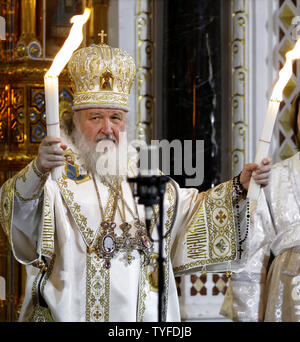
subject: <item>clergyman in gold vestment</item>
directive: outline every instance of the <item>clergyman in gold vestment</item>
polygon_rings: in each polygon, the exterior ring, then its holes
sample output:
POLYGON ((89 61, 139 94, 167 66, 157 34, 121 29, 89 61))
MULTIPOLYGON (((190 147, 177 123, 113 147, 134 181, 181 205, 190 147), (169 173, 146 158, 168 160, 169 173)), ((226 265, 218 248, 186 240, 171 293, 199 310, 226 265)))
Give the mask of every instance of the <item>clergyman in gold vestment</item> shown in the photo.
MULTIPOLYGON (((80 49, 73 54, 68 67, 75 86, 73 106, 74 113, 63 121, 64 134, 61 138, 47 137, 42 141, 37 158, 17 175, 5 183, 1 189, 0 221, 9 239, 16 259, 26 265, 27 275, 26 291, 20 317, 20 321, 91 321, 95 322, 118 321, 156 321, 158 316, 157 259, 158 248, 156 228, 158 209, 154 208, 151 226, 151 235, 154 241, 149 239, 144 222, 144 207, 137 204, 127 178, 102 174, 97 162, 99 147, 121 146, 120 135, 126 131, 126 118, 128 110, 128 99, 136 70, 133 58, 123 50, 102 44, 80 49), (55 167, 63 167, 62 176, 55 182, 48 173, 55 167), (109 74, 109 86, 101 87, 106 80, 109 74)), ((170 179, 164 198, 164 240, 165 264, 164 270, 165 292, 162 318, 167 321, 180 321, 180 315, 175 276, 204 269, 211 271, 241 271, 246 260, 248 248, 247 229, 247 205, 245 194, 253 170, 257 170, 256 181, 260 184, 266 184, 269 172, 269 160, 265 160, 265 166, 247 164, 239 176, 200 195, 196 189, 183 189, 170 179)), ((133 177, 137 175, 134 163, 128 162, 127 176, 133 177)))

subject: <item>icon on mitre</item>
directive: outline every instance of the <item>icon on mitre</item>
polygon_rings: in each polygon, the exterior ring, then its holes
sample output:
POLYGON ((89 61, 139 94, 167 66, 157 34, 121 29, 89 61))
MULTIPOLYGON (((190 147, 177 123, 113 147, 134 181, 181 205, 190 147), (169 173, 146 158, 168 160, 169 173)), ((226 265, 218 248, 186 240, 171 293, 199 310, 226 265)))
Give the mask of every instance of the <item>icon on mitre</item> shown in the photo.
POLYGON ((107 71, 108 72, 103 73, 101 77, 101 89, 106 90, 112 90, 112 84, 113 80, 111 72, 107 71))

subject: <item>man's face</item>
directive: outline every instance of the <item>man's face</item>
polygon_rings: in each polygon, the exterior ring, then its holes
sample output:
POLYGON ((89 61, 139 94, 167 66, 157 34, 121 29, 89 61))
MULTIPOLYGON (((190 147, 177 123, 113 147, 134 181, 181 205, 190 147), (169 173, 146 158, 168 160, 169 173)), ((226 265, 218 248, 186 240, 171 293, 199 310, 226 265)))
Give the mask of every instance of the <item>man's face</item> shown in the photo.
POLYGON ((124 132, 126 129, 126 112, 122 110, 114 109, 105 109, 98 108, 94 109, 86 109, 79 111, 82 113, 74 113, 74 121, 75 125, 79 125, 80 130, 84 135, 87 141, 91 143, 97 143, 99 138, 105 135, 109 135, 113 136, 117 143, 119 143, 120 132, 124 132))

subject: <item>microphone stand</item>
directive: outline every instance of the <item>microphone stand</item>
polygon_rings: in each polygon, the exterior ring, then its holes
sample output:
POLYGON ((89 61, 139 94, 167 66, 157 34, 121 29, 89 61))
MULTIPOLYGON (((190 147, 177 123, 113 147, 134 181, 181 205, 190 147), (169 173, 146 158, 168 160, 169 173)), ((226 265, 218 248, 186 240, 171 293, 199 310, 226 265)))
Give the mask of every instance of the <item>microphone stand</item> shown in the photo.
POLYGON ((148 213, 150 208, 152 214, 152 208, 154 204, 159 204, 159 222, 157 226, 158 228, 159 257, 158 258, 158 288, 159 292, 158 303, 158 322, 163 322, 163 318, 162 314, 163 310, 165 293, 164 284, 164 263, 165 259, 163 256, 163 210, 164 212, 163 203, 164 195, 166 187, 166 184, 169 180, 169 178, 165 176, 145 176, 139 175, 135 178, 128 178, 128 183, 134 183, 134 196, 139 198, 138 203, 145 205, 146 215, 146 227, 149 237, 153 241, 150 230, 151 222, 151 218, 148 213))

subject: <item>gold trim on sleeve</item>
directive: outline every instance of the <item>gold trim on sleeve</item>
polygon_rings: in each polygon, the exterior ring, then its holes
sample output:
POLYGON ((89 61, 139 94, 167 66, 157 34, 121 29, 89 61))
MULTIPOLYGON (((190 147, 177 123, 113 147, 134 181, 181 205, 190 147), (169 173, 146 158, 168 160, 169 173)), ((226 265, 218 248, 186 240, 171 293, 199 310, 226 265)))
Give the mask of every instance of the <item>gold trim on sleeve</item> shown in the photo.
POLYGON ((0 206, 0 221, 3 227, 5 233, 8 238, 9 242, 10 240, 10 236, 11 224, 13 205, 14 188, 15 178, 11 178, 4 183, 2 187, 0 206))
POLYGON ((184 264, 174 268, 174 272, 178 274, 182 273, 194 268, 213 264, 217 264, 231 261, 236 259, 236 238, 232 202, 232 181, 228 181, 206 192, 204 198, 194 216, 188 228, 184 241, 185 251, 184 264))

